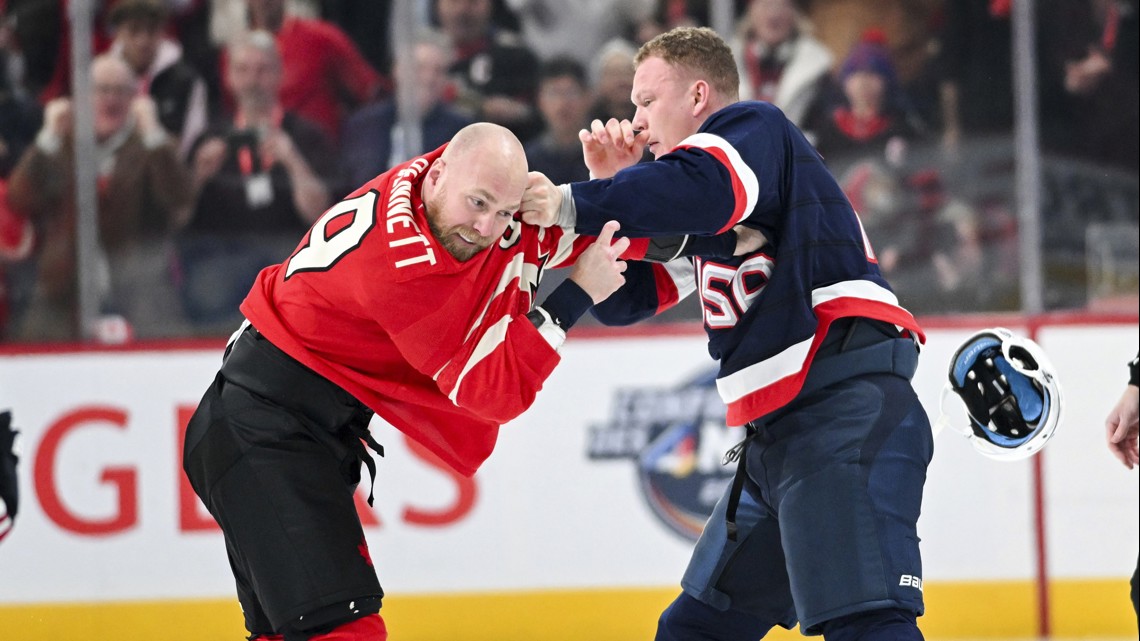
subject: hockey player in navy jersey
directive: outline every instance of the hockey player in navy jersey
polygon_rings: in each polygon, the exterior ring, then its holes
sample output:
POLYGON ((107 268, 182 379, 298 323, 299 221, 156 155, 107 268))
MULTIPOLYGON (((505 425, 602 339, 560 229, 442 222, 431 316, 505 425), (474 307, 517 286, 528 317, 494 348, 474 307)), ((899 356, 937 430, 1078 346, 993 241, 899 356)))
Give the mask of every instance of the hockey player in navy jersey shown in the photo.
POLYGON ((638 51, 632 98, 637 110, 632 121, 596 122, 580 135, 593 181, 556 186, 534 173, 522 206, 524 221, 594 234, 611 218, 630 236, 714 235, 740 224, 764 234, 766 245, 732 260, 699 255, 662 264, 629 263, 625 285, 593 311, 604 323, 626 324, 651 316, 695 290, 701 296, 710 354, 720 362, 717 387, 727 406, 729 426, 743 426, 741 444, 726 457, 740 459, 736 477, 715 508, 682 579, 683 592, 660 616, 657 641, 756 641, 776 625, 822 635, 829 641, 864 639, 922 639, 915 618, 923 613, 922 575, 916 524, 933 443, 929 422, 910 384, 923 335, 912 315, 902 308, 878 269, 875 256, 852 207, 814 149, 777 108, 766 103, 737 101, 738 76, 731 51, 713 31, 704 28, 678 28, 651 40, 638 51), (635 164, 646 145, 656 161, 635 164))

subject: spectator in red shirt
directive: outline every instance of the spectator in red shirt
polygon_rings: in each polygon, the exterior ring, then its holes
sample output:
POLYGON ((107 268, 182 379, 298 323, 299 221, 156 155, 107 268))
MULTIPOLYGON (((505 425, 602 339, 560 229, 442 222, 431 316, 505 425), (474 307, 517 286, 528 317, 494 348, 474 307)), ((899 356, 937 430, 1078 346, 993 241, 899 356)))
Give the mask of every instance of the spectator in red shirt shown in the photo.
POLYGON ((390 89, 390 82, 369 64, 349 38, 337 26, 324 21, 285 15, 285 0, 247 0, 249 29, 273 32, 282 57, 283 71, 280 99, 283 108, 319 125, 335 141, 346 113, 390 89))

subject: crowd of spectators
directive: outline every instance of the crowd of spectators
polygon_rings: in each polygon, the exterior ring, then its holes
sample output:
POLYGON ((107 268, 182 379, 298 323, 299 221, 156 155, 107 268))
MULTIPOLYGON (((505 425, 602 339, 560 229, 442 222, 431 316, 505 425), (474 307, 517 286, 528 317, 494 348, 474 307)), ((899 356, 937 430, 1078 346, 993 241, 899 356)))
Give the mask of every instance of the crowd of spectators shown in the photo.
MULTIPOLYGON (((342 195, 414 153, 437 147, 470 122, 484 120, 508 126, 525 144, 530 166, 560 183, 588 179, 576 133, 593 119, 631 118, 632 59, 640 43, 674 26, 709 23, 710 0, 426 0, 427 28, 408 37, 410 55, 397 57, 390 44, 391 0, 95 0, 91 96, 71 97, 67 3, 54 0, 0 0, 0 341, 78 340, 78 282, 94 282, 101 322, 117 323, 114 338, 220 335, 237 327, 239 304, 258 270, 287 256, 310 223, 342 195), (72 128, 76 109, 89 109, 95 122, 98 221, 93 274, 77 274, 72 128), (420 121, 419 149, 407 130, 397 89, 412 86, 412 116, 420 121)), ((1012 202, 1012 1, 1006 0, 734 0, 735 28, 726 35, 738 59, 742 98, 773 102, 809 136, 855 202, 882 268, 907 306, 921 313, 1017 308, 1017 223, 1012 202)), ((1042 147, 1087 181, 1105 172, 1124 177, 1126 222, 1136 222, 1137 122, 1137 0, 1039 0, 1036 43, 1042 147)))

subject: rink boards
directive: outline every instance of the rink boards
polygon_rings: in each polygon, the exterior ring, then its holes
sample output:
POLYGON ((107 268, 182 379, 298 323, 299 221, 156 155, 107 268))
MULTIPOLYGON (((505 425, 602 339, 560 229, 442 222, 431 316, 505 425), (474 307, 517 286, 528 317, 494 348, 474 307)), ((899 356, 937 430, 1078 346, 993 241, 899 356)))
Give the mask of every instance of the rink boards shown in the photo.
MULTIPOLYGON (((375 508, 360 507, 368 541, 387 596, 384 611, 395 639, 494 641, 626 640, 651 637, 658 612, 672 599, 691 547, 684 507, 713 496, 724 476, 719 455, 738 435, 717 425, 693 425, 693 448, 676 447, 646 469, 647 450, 683 426, 685 408, 709 400, 703 380, 712 369, 701 332, 672 326, 615 333, 581 330, 566 343, 561 363, 530 411, 502 429, 499 447, 474 479, 459 478, 385 424, 372 427, 389 454, 379 463, 375 508)), ((58 638, 241 639, 241 625, 221 536, 180 475, 180 430, 218 365, 220 345, 210 343, 109 350, 0 352, 0 407, 11 407, 22 434, 21 509, 16 528, 0 548, 0 628, 6 641, 58 638)), ((1110 456, 1104 445, 1103 419, 1126 383, 1125 362, 1137 352, 1137 318, 1067 316, 1046 318, 928 319, 929 340, 914 382, 932 420, 937 418, 947 359, 959 343, 976 329, 1000 323, 1036 336, 1054 361, 1065 391, 1065 416, 1055 439, 1038 460, 1004 464, 984 458, 949 430, 938 436, 920 523, 928 614, 921 622, 927 637, 1127 636, 1136 630, 1126 585, 1138 552, 1138 478, 1110 456)))

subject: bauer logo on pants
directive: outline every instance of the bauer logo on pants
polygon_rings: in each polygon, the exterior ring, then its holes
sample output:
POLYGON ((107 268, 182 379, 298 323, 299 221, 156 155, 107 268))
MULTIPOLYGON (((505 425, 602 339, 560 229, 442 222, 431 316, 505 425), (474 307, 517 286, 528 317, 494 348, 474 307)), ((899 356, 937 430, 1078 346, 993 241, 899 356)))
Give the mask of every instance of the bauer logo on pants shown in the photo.
POLYGON ((590 426, 587 455, 594 461, 629 459, 635 461, 641 490, 654 514, 671 530, 684 537, 695 541, 733 474, 736 466, 722 466, 723 454, 743 437, 743 430, 726 428, 725 407, 716 390, 714 368, 675 388, 656 388, 644 387, 619 389, 613 397, 609 420, 603 424, 590 426))

